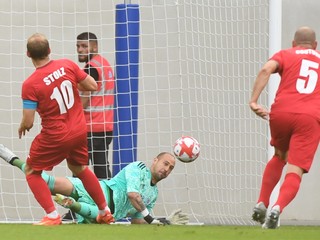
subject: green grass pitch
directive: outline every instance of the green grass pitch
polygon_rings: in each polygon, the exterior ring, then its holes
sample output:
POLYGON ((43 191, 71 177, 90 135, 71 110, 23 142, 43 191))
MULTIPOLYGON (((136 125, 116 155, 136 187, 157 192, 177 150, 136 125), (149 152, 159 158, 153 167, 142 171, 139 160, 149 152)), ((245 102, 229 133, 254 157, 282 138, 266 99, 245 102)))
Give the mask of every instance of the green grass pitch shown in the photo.
POLYGON ((6 240, 95 240, 106 239, 129 240, 146 240, 150 239, 155 240, 240 240, 248 240, 252 239, 263 240, 271 240, 275 239, 280 240, 318 240, 320 235, 320 227, 316 226, 282 226, 278 229, 273 230, 267 229, 262 229, 258 226, 165 226, 143 225, 99 225, 95 224, 89 225, 85 225, 67 224, 59 226, 34 226, 30 224, 0 224, 0 231, 1 239, 6 240))

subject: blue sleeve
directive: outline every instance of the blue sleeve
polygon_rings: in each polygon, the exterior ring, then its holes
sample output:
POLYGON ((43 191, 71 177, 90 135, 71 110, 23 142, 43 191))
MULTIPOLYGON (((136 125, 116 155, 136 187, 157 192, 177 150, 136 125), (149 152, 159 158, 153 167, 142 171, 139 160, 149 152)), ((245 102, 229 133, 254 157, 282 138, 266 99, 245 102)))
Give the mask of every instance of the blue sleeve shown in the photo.
POLYGON ((31 109, 35 110, 37 108, 38 102, 33 101, 29 100, 23 100, 23 109, 31 109))

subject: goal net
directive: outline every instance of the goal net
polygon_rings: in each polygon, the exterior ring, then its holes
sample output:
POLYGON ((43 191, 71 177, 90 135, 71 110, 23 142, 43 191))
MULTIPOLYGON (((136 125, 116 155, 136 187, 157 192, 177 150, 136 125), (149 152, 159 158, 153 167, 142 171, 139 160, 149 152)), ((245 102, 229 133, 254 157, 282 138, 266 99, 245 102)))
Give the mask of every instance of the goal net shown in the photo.
MULTIPOLYGON (((197 139, 202 147, 199 158, 194 162, 186 164, 178 161, 171 175, 159 183, 159 197, 153 215, 163 216, 178 208, 189 214, 191 222, 209 224, 252 224, 250 215, 258 194, 261 178, 261 174, 267 158, 268 134, 267 122, 257 118, 251 113, 248 104, 251 92, 251 87, 258 70, 268 57, 269 0, 243 0, 239 1, 227 0, 131 0, 131 4, 139 4, 140 17, 139 56, 139 74, 137 144, 137 159, 151 165, 152 159, 161 151, 172 151, 173 142, 183 135, 190 135, 197 139)), ((34 127, 22 139, 18 139, 17 129, 20 123, 22 110, 21 87, 23 81, 35 68, 26 56, 26 40, 32 33, 41 32, 47 36, 51 45, 51 59, 68 58, 77 62, 76 37, 79 33, 86 31, 94 32, 98 38, 100 52, 115 67, 115 17, 116 5, 125 2, 118 0, 53 0, 46 1, 34 0, 22 0, 20 5, 6 0, 0 6, 1 20, 0 31, 1 72, 0 85, 1 89, 0 96, 0 142, 8 147, 22 159, 26 159, 31 142, 40 130, 40 119, 36 119, 34 127)), ((44 212, 35 200, 26 183, 23 172, 0 159, 0 222, 25 222, 36 221, 43 217, 44 212)), ((57 176, 71 176, 64 162, 48 173, 57 176)), ((267 95, 265 92, 261 99, 262 104, 267 104, 267 95)), ((112 146, 108 156, 112 163, 112 146)), ((60 213, 66 210, 58 207, 60 213)))

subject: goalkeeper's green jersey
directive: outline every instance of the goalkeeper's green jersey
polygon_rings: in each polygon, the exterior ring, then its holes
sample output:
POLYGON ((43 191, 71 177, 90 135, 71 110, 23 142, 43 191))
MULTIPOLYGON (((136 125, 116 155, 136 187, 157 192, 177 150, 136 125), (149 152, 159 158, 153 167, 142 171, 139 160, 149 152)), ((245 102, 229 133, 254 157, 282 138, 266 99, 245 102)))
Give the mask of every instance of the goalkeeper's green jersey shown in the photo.
MULTIPOLYGON (((151 184, 151 173, 149 168, 142 162, 132 162, 125 167, 115 176, 109 180, 99 180, 100 184, 106 198, 110 207, 113 199, 114 209, 113 215, 116 221, 126 217, 137 218, 142 218, 143 216, 132 206, 130 201, 127 196, 127 192, 136 192, 140 194, 147 209, 151 211, 154 206, 158 196, 158 190, 157 186, 151 184), (108 188, 111 188, 113 192, 113 196, 110 200, 110 193, 108 188)), ((78 223, 89 223, 95 220, 98 213, 98 209, 92 198, 90 196, 85 189, 80 179, 71 177, 67 177, 72 183, 77 193, 78 197, 77 201, 81 204, 81 208, 82 214, 77 214, 78 223)))
POLYGON ((140 213, 132 206, 130 201, 127 196, 127 193, 132 192, 136 192, 140 194, 147 209, 151 211, 154 206, 158 196, 158 189, 156 185, 152 185, 151 180, 151 173, 149 168, 142 162, 137 161, 129 164, 125 167, 115 176, 109 180, 103 180, 113 191, 113 198, 115 209, 113 215, 116 220, 126 217, 137 218, 143 218, 142 214, 140 213))

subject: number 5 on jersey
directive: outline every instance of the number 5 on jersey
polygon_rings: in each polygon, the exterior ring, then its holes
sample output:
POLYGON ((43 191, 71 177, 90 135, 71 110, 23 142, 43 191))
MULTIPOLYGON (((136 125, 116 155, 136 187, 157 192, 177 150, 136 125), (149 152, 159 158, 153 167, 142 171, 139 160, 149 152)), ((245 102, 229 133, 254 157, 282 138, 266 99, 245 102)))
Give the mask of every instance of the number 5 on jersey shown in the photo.
POLYGON ((318 78, 318 74, 316 70, 314 69, 319 69, 319 63, 308 60, 303 59, 301 64, 300 71, 300 76, 308 78, 309 79, 305 80, 300 78, 298 78, 296 84, 296 88, 299 93, 305 94, 309 94, 313 92, 316 86, 318 78))

